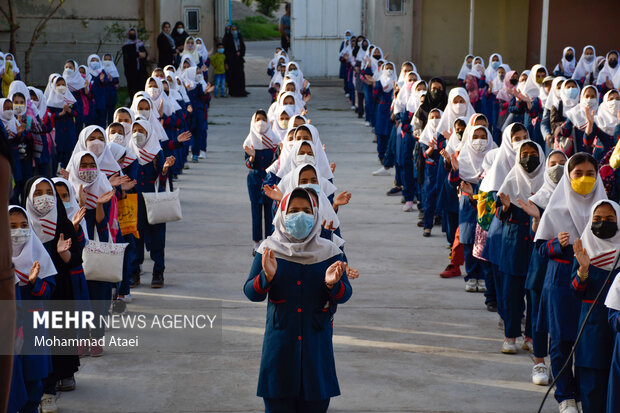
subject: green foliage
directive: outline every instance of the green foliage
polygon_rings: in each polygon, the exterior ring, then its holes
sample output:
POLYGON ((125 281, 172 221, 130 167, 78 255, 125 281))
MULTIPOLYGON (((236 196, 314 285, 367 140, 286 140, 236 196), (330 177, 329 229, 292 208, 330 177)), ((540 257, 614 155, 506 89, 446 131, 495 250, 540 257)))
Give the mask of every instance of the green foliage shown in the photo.
MULTIPOLYGON (((123 25, 118 22, 104 26, 104 34, 100 38, 96 53, 98 54, 103 43, 118 43, 123 44, 127 36, 127 34, 130 28, 134 28, 137 33, 138 39, 144 42, 151 36, 151 32, 144 28, 144 24, 142 20, 138 20, 135 25, 123 25)), ((114 57, 114 62, 118 65, 122 56, 122 50, 118 49, 114 57)))
POLYGON ((249 16, 242 20, 232 21, 238 28, 245 40, 261 40, 280 39, 280 33, 278 28, 278 24, 270 22, 266 17, 260 16, 249 16))
POLYGON ((258 3, 257 10, 258 11, 266 16, 273 17, 273 12, 277 10, 281 4, 282 0, 241 0, 246 6, 250 6, 252 3, 254 1, 258 3))

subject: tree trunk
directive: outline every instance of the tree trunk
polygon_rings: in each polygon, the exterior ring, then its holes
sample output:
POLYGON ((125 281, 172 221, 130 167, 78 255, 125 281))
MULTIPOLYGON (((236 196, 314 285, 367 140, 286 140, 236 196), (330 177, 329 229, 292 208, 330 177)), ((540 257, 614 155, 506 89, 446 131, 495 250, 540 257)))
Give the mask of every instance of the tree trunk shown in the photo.
MULTIPOLYGON (((30 69, 31 71, 30 57, 34 47, 37 41, 43 32, 47 23, 56 12, 61 8, 65 1, 66 0, 59 0, 59 3, 50 11, 48 15, 41 20, 37 25, 34 30, 27 50, 26 50, 24 55, 25 59, 24 65, 25 69, 25 82, 28 83, 29 79, 30 69)), ((51 1, 50 7, 52 3, 51 1)))
POLYGON ((16 33, 20 26, 16 21, 16 16, 14 10, 14 0, 8 0, 8 9, 5 10, 4 8, 0 6, 0 12, 4 17, 6 19, 9 26, 10 39, 9 46, 9 52, 16 58, 16 33))

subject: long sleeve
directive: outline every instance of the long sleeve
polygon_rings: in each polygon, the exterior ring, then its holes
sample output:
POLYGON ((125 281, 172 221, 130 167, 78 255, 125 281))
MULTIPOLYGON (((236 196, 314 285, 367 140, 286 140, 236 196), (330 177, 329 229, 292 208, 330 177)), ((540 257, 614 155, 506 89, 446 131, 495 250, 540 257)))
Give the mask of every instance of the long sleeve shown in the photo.
POLYGON ((270 288, 270 286, 267 280, 264 272, 262 268, 262 254, 257 253, 255 257, 248 277, 244 285, 244 292, 247 298, 251 301, 257 302, 264 301, 270 288))

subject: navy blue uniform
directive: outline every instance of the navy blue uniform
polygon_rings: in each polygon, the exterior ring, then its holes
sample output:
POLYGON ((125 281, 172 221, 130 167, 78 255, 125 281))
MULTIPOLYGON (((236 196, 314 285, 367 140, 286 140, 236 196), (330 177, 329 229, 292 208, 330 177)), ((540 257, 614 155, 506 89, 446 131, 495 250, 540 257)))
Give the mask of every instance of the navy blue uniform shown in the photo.
POLYGON ((263 187, 265 185, 266 169, 273 163, 275 156, 274 150, 270 149, 255 150, 255 155, 252 162, 250 162, 249 155, 245 154, 246 166, 249 170, 247 178, 247 185, 251 205, 252 219, 252 239, 257 242, 263 239, 262 219, 264 218, 264 232, 265 238, 271 234, 273 230, 272 221, 273 221, 272 200, 264 194, 263 187))

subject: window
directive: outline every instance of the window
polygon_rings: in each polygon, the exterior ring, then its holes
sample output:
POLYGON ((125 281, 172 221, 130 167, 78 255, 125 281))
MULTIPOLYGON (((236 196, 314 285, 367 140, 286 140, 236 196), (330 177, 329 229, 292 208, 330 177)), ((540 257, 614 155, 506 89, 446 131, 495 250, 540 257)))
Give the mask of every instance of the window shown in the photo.
POLYGON ((386 14, 404 14, 404 0, 386 0, 386 14))
POLYGON ((197 8, 186 8, 185 11, 185 28, 188 33, 196 33, 200 31, 200 10, 197 8))

